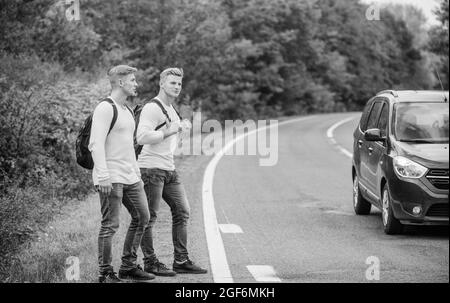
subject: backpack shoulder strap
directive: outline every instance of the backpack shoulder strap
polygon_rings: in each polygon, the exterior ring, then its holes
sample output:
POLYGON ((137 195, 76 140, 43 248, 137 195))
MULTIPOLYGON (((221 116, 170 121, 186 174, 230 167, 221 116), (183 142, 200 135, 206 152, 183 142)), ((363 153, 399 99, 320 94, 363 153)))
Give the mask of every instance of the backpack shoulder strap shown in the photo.
POLYGON ((113 108, 113 119, 112 119, 110 127, 108 133, 109 134, 115 124, 117 120, 118 114, 117 108, 113 101, 109 98, 108 97, 104 99, 103 98, 102 102, 105 101, 111 104, 113 108))
MULTIPOLYGON (((153 102, 157 104, 161 109, 166 116, 169 120, 170 121, 172 120, 170 119, 166 110, 158 99, 155 98, 151 100, 148 102, 153 102)), ((172 105, 173 110, 174 109, 180 120, 181 122, 182 118, 181 115, 179 113, 176 108, 172 105)))
POLYGON ((133 117, 134 119, 135 116, 133 110, 127 105, 125 105, 128 110, 129 110, 133 117))
POLYGON ((178 116, 181 122, 183 119, 180 114, 174 106, 172 105, 173 108, 178 116))
POLYGON ((170 123, 171 121, 171 120, 166 110, 159 100, 155 98, 154 98, 150 100, 149 103, 151 102, 155 103, 159 106, 163 113, 167 118, 169 121, 170 123))
MULTIPOLYGON (((171 121, 171 120, 166 110, 159 100, 155 98, 152 99, 144 104, 144 105, 148 103, 156 103, 160 108, 163 113, 167 118, 169 121, 170 123, 171 121)), ((166 124, 166 122, 161 123, 163 124, 158 125, 155 129, 156 130, 160 129, 160 128, 166 124)), ((177 110, 173 107, 175 111, 180 119, 181 122, 182 118, 177 110)))

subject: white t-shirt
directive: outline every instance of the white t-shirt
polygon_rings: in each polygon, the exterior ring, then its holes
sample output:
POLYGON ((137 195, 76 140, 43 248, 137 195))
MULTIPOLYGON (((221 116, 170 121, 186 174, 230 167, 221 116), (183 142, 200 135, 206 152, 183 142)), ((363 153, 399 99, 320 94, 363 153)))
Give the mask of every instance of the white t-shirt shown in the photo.
MULTIPOLYGON (((157 104, 153 102, 149 102, 143 107, 137 131, 137 142, 144 145, 138 159, 138 166, 141 168, 157 168, 170 171, 175 170, 174 157, 174 153, 176 149, 178 140, 178 133, 163 139, 163 132, 161 130, 155 131, 155 128, 159 125, 165 122, 167 118, 157 104)), ((161 101, 160 102, 166 110, 172 123, 172 127, 179 125, 180 120, 172 105, 168 106, 161 101)))
POLYGON ((109 128, 113 117, 113 108, 111 104, 107 102, 102 102, 95 108, 93 116, 89 146, 94 163, 94 167, 92 173, 94 185, 98 185, 99 181, 105 181, 110 179, 111 183, 133 184, 141 181, 140 172, 135 156, 133 134, 134 136, 135 123, 133 115, 125 106, 121 106, 110 97, 109 98, 115 103, 118 114, 115 124, 108 135, 109 128))

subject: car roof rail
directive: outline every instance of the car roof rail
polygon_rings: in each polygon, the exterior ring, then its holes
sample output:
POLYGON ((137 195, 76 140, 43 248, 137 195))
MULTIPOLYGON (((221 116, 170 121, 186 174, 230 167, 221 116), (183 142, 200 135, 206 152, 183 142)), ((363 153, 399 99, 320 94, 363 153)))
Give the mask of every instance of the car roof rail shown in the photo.
POLYGON ((394 96, 394 97, 398 97, 398 95, 396 91, 394 90, 384 90, 379 92, 375 95, 385 94, 383 93, 388 93, 394 96))
POLYGON ((382 90, 382 91, 377 93, 377 96, 383 94, 390 94, 395 97, 397 98, 398 96, 397 91, 390 89, 384 89, 386 90, 382 90))

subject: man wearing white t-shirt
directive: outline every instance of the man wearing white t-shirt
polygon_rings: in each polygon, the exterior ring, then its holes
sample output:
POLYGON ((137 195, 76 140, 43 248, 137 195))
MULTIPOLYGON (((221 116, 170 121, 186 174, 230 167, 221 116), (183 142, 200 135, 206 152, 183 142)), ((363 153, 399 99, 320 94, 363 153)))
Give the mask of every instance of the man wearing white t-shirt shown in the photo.
POLYGON ((135 127, 134 115, 126 104, 126 97, 136 95, 137 82, 134 74, 137 69, 124 65, 119 65, 112 68, 108 73, 112 89, 108 102, 100 102, 95 109, 93 114, 89 147, 94 162, 93 175, 93 182, 99 193, 102 218, 98 241, 99 283, 112 283, 121 282, 121 279, 143 281, 154 279, 155 275, 144 272, 136 263, 138 249, 142 238, 143 232, 149 221, 150 216, 139 168, 135 157, 133 136, 135 127), (132 219, 125 239, 121 265, 118 278, 112 267, 112 239, 119 226, 119 213, 122 203, 128 210, 132 219), (117 118, 111 130, 109 130, 116 112, 117 118))
POLYGON ((190 211, 189 205, 185 191, 174 165, 174 157, 179 133, 190 128, 190 124, 188 120, 181 121, 176 111, 172 105, 181 92, 183 72, 181 68, 169 68, 160 73, 160 89, 158 94, 152 101, 145 104, 142 109, 136 135, 138 144, 144 145, 138 157, 138 164, 141 170, 142 178, 147 197, 150 214, 150 221, 145 230, 141 245, 144 256, 144 271, 161 276, 173 276, 177 273, 192 273, 199 274, 204 273, 208 271, 196 265, 188 258, 187 243, 187 227, 190 211), (153 244, 152 229, 156 220, 160 204, 163 199, 169 205, 172 215, 172 239, 174 247, 174 254, 173 271, 159 261, 154 251, 153 244))

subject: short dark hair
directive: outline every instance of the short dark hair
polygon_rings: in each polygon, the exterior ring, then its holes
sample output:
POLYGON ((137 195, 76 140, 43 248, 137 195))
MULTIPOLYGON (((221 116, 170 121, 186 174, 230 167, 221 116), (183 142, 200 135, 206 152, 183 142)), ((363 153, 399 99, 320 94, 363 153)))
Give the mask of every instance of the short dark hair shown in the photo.
POLYGON ((160 77, 160 81, 164 81, 167 77, 167 76, 172 75, 180 77, 183 77, 183 69, 181 68, 171 67, 173 68, 168 68, 161 72, 160 77))
POLYGON ((108 76, 121 75, 127 75, 133 73, 134 73, 138 70, 136 68, 126 65, 119 65, 112 67, 108 72, 108 76))
POLYGON ((137 70, 136 68, 126 65, 119 65, 112 67, 108 72, 108 76, 112 87, 116 86, 118 82, 118 79, 124 76, 135 73, 137 70))

